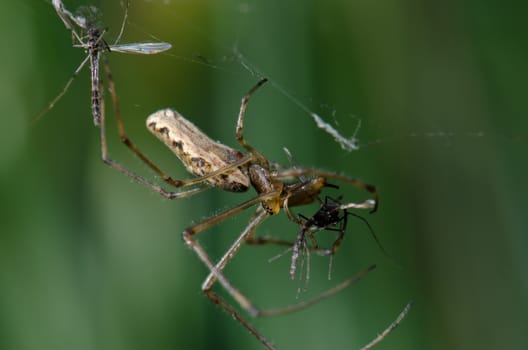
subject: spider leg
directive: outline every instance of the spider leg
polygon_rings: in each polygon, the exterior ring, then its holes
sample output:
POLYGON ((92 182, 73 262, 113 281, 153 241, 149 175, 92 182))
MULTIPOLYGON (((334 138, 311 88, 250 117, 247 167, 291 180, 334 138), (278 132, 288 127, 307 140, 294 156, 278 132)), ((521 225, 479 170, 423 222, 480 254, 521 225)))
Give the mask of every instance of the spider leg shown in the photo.
POLYGON ((316 169, 302 168, 293 168, 279 171, 276 177, 280 180, 289 179, 299 177, 305 175, 319 176, 326 178, 333 178, 350 184, 356 187, 364 190, 372 194, 374 198, 374 205, 370 207, 372 213, 376 211, 379 204, 379 198, 378 193, 375 186, 364 182, 361 180, 332 172, 324 171, 316 169))
POLYGON ((409 312, 414 302, 411 299, 406 305, 399 315, 397 316, 396 320, 391 323, 386 329, 370 342, 366 345, 361 348, 360 350, 368 350, 375 346, 377 344, 393 331, 394 329, 398 327, 407 315, 409 312))
POLYGON ((267 349, 271 350, 275 349, 271 343, 230 305, 211 290, 213 285, 217 280, 239 305, 253 316, 257 316, 259 311, 253 306, 251 301, 237 290, 227 279, 221 272, 225 266, 234 256, 244 241, 247 235, 270 215, 264 210, 257 210, 257 213, 251 219, 249 224, 220 260, 215 267, 208 255, 199 243, 193 236, 210 227, 262 201, 268 195, 263 195, 252 199, 240 205, 208 219, 198 224, 188 228, 183 233, 183 239, 187 245, 193 249, 200 259, 209 269, 210 273, 202 285, 202 290, 209 299, 223 308, 236 319, 258 339, 267 349))
MULTIPOLYGON (((242 244, 247 242, 250 237, 253 236, 257 226, 261 224, 269 215, 266 216, 262 214, 266 212, 259 206, 256 211, 250 219, 248 224, 245 229, 239 237, 224 254, 218 262, 215 267, 216 270, 221 271, 224 269, 227 264, 234 256, 240 248, 242 244)), ((215 282, 216 277, 214 273, 211 272, 204 281, 202 285, 202 289, 210 289, 215 282)), ((256 198, 262 198, 260 196, 256 198)))
POLYGON ((245 115, 246 108, 249 100, 253 93, 260 88, 263 84, 267 82, 267 79, 261 79, 242 99, 238 118, 236 128, 236 138, 240 145, 245 148, 249 152, 254 154, 258 154, 260 158, 264 159, 264 157, 259 153, 251 146, 247 143, 243 135, 243 123, 245 115))
MULTIPOLYGON (((276 239, 272 237, 255 237, 253 232, 247 238, 245 242, 246 244, 255 245, 264 245, 268 244, 289 247, 293 247, 297 241, 290 241, 286 240, 276 239)), ((312 242, 312 245, 308 247, 309 251, 321 255, 328 255, 326 253, 327 249, 319 248, 318 244, 313 235, 309 235, 312 242)))
POLYGON ((254 245, 266 245, 266 244, 282 246, 289 247, 293 247, 294 243, 294 242, 286 240, 277 239, 270 237, 255 237, 253 232, 247 238, 245 243, 247 244, 254 245))
POLYGON ((185 191, 175 192, 167 191, 162 187, 131 171, 119 163, 108 156, 106 137, 106 132, 105 103, 103 98, 101 101, 101 118, 99 127, 100 129, 100 136, 101 158, 105 164, 106 164, 120 172, 137 182, 151 189, 167 199, 173 199, 193 195, 210 187, 208 186, 201 186, 192 188, 185 191))
POLYGON ((254 335, 268 350, 276 350, 272 343, 266 338, 245 319, 230 305, 223 300, 223 299, 211 290, 203 291, 209 299, 216 304, 220 306, 254 335))
MULTIPOLYGON (((263 194, 224 212, 210 218, 198 224, 188 228, 183 233, 183 238, 186 244, 191 247, 202 261, 209 268, 210 273, 202 284, 202 289, 207 296, 214 302, 219 304, 228 312, 232 314, 235 312, 230 306, 226 307, 216 301, 217 296, 211 297, 210 291, 217 280, 241 307, 253 316, 260 317, 272 316, 297 311, 316 303, 336 294, 349 286, 375 268, 375 264, 357 274, 351 278, 332 288, 312 299, 296 304, 279 309, 267 310, 263 310, 256 308, 250 300, 239 292, 227 279, 222 273, 222 271, 246 240, 256 229, 262 222, 270 216, 266 211, 259 207, 247 226, 233 244, 224 254, 218 263, 215 266, 208 255, 199 243, 193 236, 250 207, 271 197, 276 194, 270 193, 268 194, 263 194)), ((247 320, 243 322, 239 320, 243 318, 239 315, 235 316, 250 332, 260 339, 247 324, 247 320)))
MULTIPOLYGON (((111 96, 119 134, 122 142, 166 183, 177 188, 186 187, 198 185, 189 189, 177 191, 167 191, 162 187, 131 171, 109 157, 108 154, 106 138, 106 122, 104 114, 104 107, 102 108, 100 128, 101 140, 101 157, 103 162, 127 176, 151 189, 167 199, 172 199, 190 196, 211 187, 205 183, 206 180, 229 171, 242 165, 252 160, 252 155, 247 155, 223 168, 218 169, 203 176, 184 180, 176 180, 172 178, 163 171, 141 152, 129 138, 126 133, 122 117, 119 106, 115 83, 112 76, 108 62, 105 58, 104 65, 111 96)), ((104 105, 104 99, 101 99, 102 104, 104 105)))
POLYGON ((313 298, 296 304, 281 308, 277 309, 265 310, 259 312, 259 316, 264 317, 268 317, 280 315, 289 313, 294 312, 300 310, 317 303, 336 294, 340 292, 359 280, 372 270, 376 268, 375 263, 367 268, 361 271, 352 277, 344 281, 338 285, 328 290, 313 298))
POLYGON ((210 275, 207 277, 202 285, 203 290, 209 290, 217 279, 226 290, 240 305, 243 308, 253 315, 258 313, 256 309, 248 299, 244 296, 235 288, 231 284, 223 275, 221 271, 225 266, 234 256, 249 233, 255 229, 260 223, 266 219, 269 215, 265 210, 257 211, 256 215, 252 218, 249 224, 224 255, 216 266, 212 262, 209 256, 202 247, 197 240, 194 239, 194 236, 234 215, 259 203, 277 194, 271 193, 269 194, 264 194, 249 200, 235 207, 207 219, 184 230, 182 234, 183 240, 189 247, 193 249, 200 259, 210 269, 210 275))
POLYGON ((283 208, 289 220, 295 223, 303 225, 301 224, 303 224, 301 220, 296 216, 293 213, 290 208, 288 203, 289 199, 289 197, 286 197, 283 203, 283 208))

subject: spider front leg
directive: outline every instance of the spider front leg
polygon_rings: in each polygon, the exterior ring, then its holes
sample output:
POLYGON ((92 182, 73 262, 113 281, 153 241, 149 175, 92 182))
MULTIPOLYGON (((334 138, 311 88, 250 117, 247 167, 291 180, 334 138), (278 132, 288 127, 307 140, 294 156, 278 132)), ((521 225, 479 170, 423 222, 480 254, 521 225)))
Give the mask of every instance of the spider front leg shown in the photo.
POLYGON ((324 171, 316 169, 303 168, 295 168, 278 171, 276 178, 282 180, 298 178, 304 175, 310 175, 326 179, 331 178, 348 183, 360 189, 362 189, 372 194, 373 198, 360 203, 350 203, 350 208, 365 209, 371 209, 370 213, 374 213, 377 209, 379 205, 379 196, 376 187, 361 180, 332 172, 324 171))

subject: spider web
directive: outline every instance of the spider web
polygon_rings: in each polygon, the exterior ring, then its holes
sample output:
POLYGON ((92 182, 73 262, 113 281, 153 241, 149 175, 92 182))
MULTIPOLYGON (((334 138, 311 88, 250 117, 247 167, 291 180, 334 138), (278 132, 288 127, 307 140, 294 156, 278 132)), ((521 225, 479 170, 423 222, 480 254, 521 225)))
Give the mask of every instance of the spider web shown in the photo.
MULTIPOLYGON (((332 96, 314 95, 291 79, 289 74, 283 74, 277 68, 262 68, 270 65, 260 53, 274 50, 273 43, 265 49, 259 48, 251 34, 267 29, 274 34, 277 30, 259 27, 259 23, 252 23, 258 17, 274 14, 257 2, 245 1, 231 1, 214 8, 218 17, 215 29, 202 25, 183 15, 176 9, 189 4, 173 1, 146 1, 153 7, 163 7, 182 29, 178 30, 199 39, 196 43, 196 51, 189 53, 175 43, 175 49, 167 55, 178 61, 192 65, 205 67, 228 81, 250 81, 265 77, 269 79, 269 86, 285 98, 302 113, 310 118, 303 121, 305 127, 310 124, 326 133, 344 150, 348 152, 375 145, 407 142, 414 142, 421 139, 438 139, 441 145, 450 146, 461 140, 473 140, 484 137, 525 139, 523 135, 515 136, 514 132, 500 132, 484 119, 478 117, 479 110, 470 111, 465 116, 463 110, 446 111, 445 115, 427 108, 423 112, 410 110, 391 110, 390 103, 382 103, 383 95, 377 96, 384 107, 385 115, 375 108, 369 111, 353 92, 346 93, 352 102, 344 105, 343 101, 336 102, 332 96), (208 43, 209 47, 203 49, 203 43, 208 43), (217 32, 211 31, 220 28, 217 32)), ((338 65, 344 76, 352 75, 346 71, 355 71, 361 68, 362 61, 352 66, 352 62, 338 65)), ((303 65, 302 61, 288 58, 289 52, 284 50, 284 65, 292 65, 292 70, 296 70, 295 65, 303 65)), ((352 37, 349 50, 359 50, 363 47, 357 38, 352 37)), ((278 7, 277 12, 283 11, 288 14, 294 6, 278 7)), ((312 33, 306 34, 293 31, 298 35, 313 35, 309 38, 315 38, 320 33, 316 29, 312 33)), ((363 80, 363 86, 367 87, 369 78, 358 76, 357 80, 363 80)), ((349 55, 366 56, 361 50, 349 55)), ((338 84, 344 85, 345 81, 337 79, 338 84)), ((395 84, 390 78, 386 84, 395 84)), ((339 46, 339 42, 329 45, 339 46)), ((316 69, 324 72, 324 67, 316 69)), ((167 42, 170 38, 162 37, 167 42)), ((395 66, 394 70, 403 69, 395 66)), ((131 22, 132 27, 138 26, 131 22)), ((352 85, 359 85, 352 81, 352 85)))

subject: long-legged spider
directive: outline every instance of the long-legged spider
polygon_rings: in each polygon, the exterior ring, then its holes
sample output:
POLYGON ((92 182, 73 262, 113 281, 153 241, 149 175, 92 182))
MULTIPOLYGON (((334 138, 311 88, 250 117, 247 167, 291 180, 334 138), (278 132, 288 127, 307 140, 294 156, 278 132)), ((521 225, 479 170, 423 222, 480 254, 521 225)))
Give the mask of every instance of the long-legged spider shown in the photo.
POLYGON ((147 179, 129 170, 108 157, 106 142, 105 119, 103 112, 100 125, 102 158, 105 163, 158 193, 168 199, 190 196, 211 187, 217 187, 234 192, 245 192, 250 186, 256 190, 257 196, 238 205, 185 229, 182 235, 184 241, 198 256, 211 272, 202 284, 202 289, 208 298, 226 310, 245 327, 268 349, 274 349, 273 345, 232 307, 211 289, 217 280, 242 308, 254 316, 269 316, 294 311, 321 300, 342 290, 374 268, 372 266, 314 299, 277 310, 260 310, 223 275, 222 271, 245 241, 253 239, 256 228, 269 217, 276 214, 283 208, 291 219, 290 207, 300 206, 312 203, 320 194, 323 188, 327 186, 327 177, 353 185, 370 193, 374 197, 353 205, 360 208, 369 209, 373 212, 377 209, 378 195, 374 186, 353 178, 331 172, 305 168, 280 169, 272 164, 260 153, 248 144, 243 135, 243 122, 248 101, 254 92, 265 83, 266 79, 259 81, 242 99, 236 127, 236 140, 247 152, 246 154, 212 140, 191 123, 174 110, 164 109, 149 116, 146 123, 149 130, 168 146, 178 157, 189 171, 198 177, 185 180, 176 180, 165 173, 141 152, 131 141, 125 132, 114 83, 108 65, 105 65, 120 137, 124 144, 167 183, 180 189, 176 191, 169 191, 147 179), (218 262, 214 264, 209 256, 195 238, 197 234, 255 205, 259 206, 244 230, 218 262), (311 175, 310 180, 299 180, 304 175, 311 175))
MULTIPOLYGON (((314 298, 297 304, 274 310, 259 310, 227 280, 222 271, 244 242, 257 243, 286 244, 294 248, 303 243, 299 238, 294 242, 255 237, 255 230, 264 220, 284 209, 290 220, 301 224, 303 231, 312 235, 316 230, 331 229, 335 226, 340 233, 331 249, 321 250, 316 244, 311 247, 328 255, 335 253, 342 239, 346 227, 347 209, 353 208, 377 210, 378 196, 375 187, 359 180, 331 172, 302 168, 280 169, 248 144, 243 136, 243 122, 249 97, 267 80, 262 80, 242 99, 236 130, 237 141, 247 152, 247 155, 211 140, 194 125, 173 110, 162 110, 150 116, 146 123, 151 131, 169 146, 196 178, 187 180, 176 180, 167 175, 152 162, 130 141, 125 132, 116 94, 115 86, 107 61, 103 60, 107 76, 119 132, 122 142, 168 184, 183 190, 167 191, 160 186, 129 170, 107 156, 104 104, 100 90, 102 83, 99 79, 99 69, 101 54, 104 50, 128 53, 153 54, 167 50, 172 46, 167 43, 135 43, 118 45, 127 18, 128 0, 121 30, 114 44, 109 46, 103 39, 105 31, 100 29, 88 16, 73 14, 64 7, 61 0, 51 0, 55 10, 76 41, 75 47, 83 48, 88 53, 59 94, 37 118, 51 109, 66 92, 74 79, 90 60, 92 93, 91 106, 94 123, 100 126, 101 140, 101 157, 105 163, 165 197, 171 199, 193 195, 213 186, 234 192, 243 192, 252 186, 258 194, 252 199, 186 229, 183 233, 183 238, 187 245, 193 249, 210 271, 202 286, 204 293, 231 314, 259 340, 267 349, 275 349, 273 345, 229 304, 211 290, 217 280, 242 308, 254 316, 271 316, 299 310, 342 291, 373 269, 373 265, 314 298), (193 236, 254 205, 259 205, 249 223, 229 249, 215 265, 193 236), (292 214, 289 207, 301 206, 316 201, 324 187, 334 187, 326 182, 326 178, 333 178, 370 192, 374 198, 360 203, 341 204, 337 207, 326 201, 314 216, 302 222, 292 214), (76 26, 81 33, 86 31, 86 38, 76 32, 76 26), (313 176, 310 180, 305 180, 303 175, 313 176)), ((377 343, 399 324, 408 311, 410 304, 387 330, 366 346, 370 347, 377 343)))

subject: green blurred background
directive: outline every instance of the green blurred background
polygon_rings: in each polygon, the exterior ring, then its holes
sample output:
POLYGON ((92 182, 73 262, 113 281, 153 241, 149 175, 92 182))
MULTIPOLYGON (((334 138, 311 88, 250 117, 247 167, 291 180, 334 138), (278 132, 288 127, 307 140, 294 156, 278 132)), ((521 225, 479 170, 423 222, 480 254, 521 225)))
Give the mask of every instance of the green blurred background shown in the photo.
MULTIPOLYGON (((327 281, 328 259, 312 255, 309 285, 296 299, 299 282, 288 280, 289 253, 271 264, 268 259, 284 251, 279 247, 244 247, 225 272, 233 282, 260 307, 279 307, 316 295, 372 263, 379 268, 348 290, 302 312, 251 322, 281 349, 355 349, 366 343, 391 322, 411 298, 416 302, 407 319, 377 349, 528 349, 528 257, 527 218, 523 206, 526 183, 528 53, 525 3, 490 1, 259 1, 133 0, 123 42, 152 41, 151 35, 174 45, 169 53, 152 56, 109 54, 128 134, 149 156, 177 178, 188 177, 178 160, 144 129, 144 118, 160 108, 174 107, 214 138, 235 147, 234 127, 241 97, 258 79, 233 58, 234 46, 275 83, 261 88, 249 104, 245 128, 247 140, 271 159, 288 165, 282 147, 288 147, 301 165, 339 171, 377 185, 381 200, 378 214, 366 216, 396 264, 381 253, 362 222, 351 220, 342 248, 334 259, 332 281, 327 281), (316 126, 308 114, 282 93, 283 89, 350 136, 361 119, 358 135, 363 147, 349 154, 316 126)), ((58 105, 37 122, 32 119, 60 91, 85 54, 71 47, 71 37, 47 0, 2 1, 0 19, 2 27, 0 161, 0 349, 262 349, 259 343, 241 326, 201 294, 200 285, 207 272, 198 259, 181 242, 180 232, 189 225, 252 196, 210 191, 185 200, 167 201, 109 168, 100 161, 99 136, 90 116, 89 70, 84 70, 58 105)), ((249 211, 203 234, 199 239, 214 258, 218 258, 247 222, 249 211)), ((110 155, 150 179, 155 176, 119 143, 114 124, 110 123, 110 155)), ((124 12, 118 1, 99 1, 110 42, 116 37, 124 12)), ((299 229, 281 215, 265 222, 258 233, 293 239, 299 229)), ((363 192, 345 186, 327 193, 351 201, 366 198, 363 192)), ((64 1, 71 11, 86 2, 64 1)), ((309 215, 316 209, 307 207, 300 212, 309 215)))

